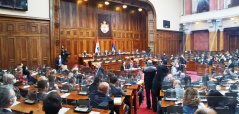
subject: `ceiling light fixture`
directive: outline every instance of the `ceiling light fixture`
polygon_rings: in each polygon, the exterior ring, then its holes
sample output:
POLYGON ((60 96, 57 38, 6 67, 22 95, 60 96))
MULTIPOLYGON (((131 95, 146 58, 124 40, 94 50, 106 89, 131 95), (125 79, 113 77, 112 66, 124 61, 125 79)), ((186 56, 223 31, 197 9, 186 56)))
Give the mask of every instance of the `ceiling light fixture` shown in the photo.
POLYGON ((142 10, 142 8, 140 8, 137 10, 141 12, 142 10))
POLYGON ((109 2, 107 1, 105 1, 105 5, 109 5, 109 2))
POLYGON ((234 19, 236 18, 231 18, 232 21, 236 20, 234 19))
POLYGON ((196 22, 196 24, 199 24, 199 22, 196 22))
POLYGON ((126 7, 127 9, 127 5, 123 5, 124 10, 126 7))

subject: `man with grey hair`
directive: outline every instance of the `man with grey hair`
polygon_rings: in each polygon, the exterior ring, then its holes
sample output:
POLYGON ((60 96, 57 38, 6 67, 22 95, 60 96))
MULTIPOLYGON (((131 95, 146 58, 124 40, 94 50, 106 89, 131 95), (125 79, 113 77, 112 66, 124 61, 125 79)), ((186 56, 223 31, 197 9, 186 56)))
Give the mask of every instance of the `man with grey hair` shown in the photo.
POLYGON ((176 97, 182 99, 184 94, 184 90, 181 86, 181 81, 179 80, 175 80, 173 83, 173 88, 174 88, 176 93, 176 97))
POLYGON ((157 70, 156 67, 154 67, 151 60, 148 60, 147 63, 147 68, 146 66, 143 70, 144 76, 144 80, 146 92, 147 104, 147 108, 150 109, 151 107, 150 92, 151 89, 151 95, 152 93, 152 82, 154 78, 156 71, 157 70))
POLYGON ((102 73, 104 76, 104 70, 102 66, 101 68, 101 63, 98 62, 96 66, 97 70, 95 76, 96 76, 100 73, 102 73))
POLYGON ((191 82, 191 77, 186 75, 184 74, 186 73, 181 73, 180 76, 180 81, 185 83, 185 85, 188 85, 189 84, 190 86, 191 82))
POLYGON ((68 76, 63 82, 65 82, 69 83, 69 81, 73 76, 74 74, 73 73, 69 73, 68 76))
POLYGON ((0 86, 0 113, 5 114, 11 114, 12 112, 12 110, 10 108, 16 101, 17 98, 16 98, 14 90, 7 86, 0 86))
POLYGON ((20 90, 18 89, 19 88, 13 85, 16 83, 16 79, 14 75, 10 74, 5 74, 4 77, 5 78, 4 81, 4 85, 8 86, 14 90, 16 94, 16 97, 19 98, 21 97, 20 90))
POLYGON ((114 114, 114 101, 107 95, 109 92, 109 84, 105 82, 103 82, 99 84, 98 91, 93 91, 92 94, 91 92, 89 96, 90 100, 90 104, 93 108, 106 107, 110 110, 111 110, 110 114, 114 114))

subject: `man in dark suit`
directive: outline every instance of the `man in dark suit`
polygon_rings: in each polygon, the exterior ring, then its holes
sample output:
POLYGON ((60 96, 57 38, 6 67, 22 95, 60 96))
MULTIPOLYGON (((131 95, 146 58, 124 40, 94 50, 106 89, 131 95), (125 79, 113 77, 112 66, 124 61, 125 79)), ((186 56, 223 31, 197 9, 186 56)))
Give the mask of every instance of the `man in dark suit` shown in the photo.
POLYGON ((116 54, 115 50, 112 50, 111 55, 115 55, 116 54))
POLYGON ((63 82, 65 82, 69 83, 69 80, 73 77, 73 73, 69 73, 67 77, 63 82))
POLYGON ((85 51, 82 53, 82 57, 87 57, 87 55, 88 55, 86 51, 85 51))
POLYGON ((65 51, 64 46, 62 46, 61 51, 61 56, 64 57, 66 53, 66 49, 65 51))
POLYGON ((61 55, 58 55, 60 56, 56 59, 55 63, 56 67, 57 70, 61 68, 62 65, 64 65, 64 61, 61 57, 61 55))
POLYGON ((42 108, 44 112, 45 110, 45 114, 58 114, 59 111, 62 107, 62 99, 58 93, 56 92, 50 92, 45 98, 43 102, 43 106, 42 108))
POLYGON ((108 56, 108 51, 106 49, 105 52, 104 51, 103 56, 108 56))
POLYGON ((162 60, 166 60, 167 62, 167 57, 164 52, 163 55, 161 57, 162 60))
POLYGON ((148 60, 147 63, 147 68, 146 66, 143 70, 144 76, 144 80, 146 92, 147 104, 147 108, 150 109, 151 107, 150 92, 151 89, 151 95, 152 93, 152 82, 155 76, 156 70, 157 70, 156 67, 154 67, 151 60, 148 60))
POLYGON ((99 84, 98 91, 93 91, 92 94, 91 92, 89 96, 90 100, 90 104, 92 107, 93 108, 105 108, 103 109, 108 108, 106 109, 111 110, 110 114, 114 114, 114 101, 107 95, 109 92, 109 84, 105 82, 103 82, 99 84))
POLYGON ((96 75, 94 76, 96 76, 100 73, 102 73, 104 76, 104 70, 101 66, 101 63, 97 63, 96 68, 97 68, 96 75))
POLYGON ((172 62, 175 58, 173 55, 171 55, 170 59, 172 62))
POLYGON ((156 112, 157 110, 157 103, 159 99, 160 101, 160 92, 162 84, 164 77, 166 77, 166 76, 169 71, 168 67, 165 65, 167 65, 167 61, 163 60, 162 65, 158 65, 157 68, 157 73, 153 80, 152 87, 152 95, 153 107, 153 111, 156 112))
POLYGON ((234 65, 231 59, 230 61, 229 59, 228 64, 228 69, 234 69, 234 65))
POLYGON ((128 69, 134 68, 133 61, 131 61, 128 65, 128 69))
POLYGON ((137 50, 136 48, 135 54, 139 54, 138 48, 137 50))
POLYGON ((125 96, 125 94, 123 90, 119 87, 119 81, 117 77, 115 76, 114 76, 110 78, 110 82, 111 94, 114 96, 125 96))
POLYGON ((126 68, 126 64, 124 60, 121 67, 121 71, 124 71, 126 68))
POLYGON ((74 69, 73 72, 73 77, 76 78, 76 82, 77 84, 81 83, 83 76, 82 74, 79 74, 77 69, 74 69))
POLYGON ((205 54, 202 54, 200 59, 202 59, 206 60, 207 58, 207 57, 203 55, 205 54))
POLYGON ((75 87, 74 89, 76 83, 76 79, 74 77, 69 79, 69 85, 68 83, 69 89, 69 91, 76 91, 75 87))
POLYGON ((38 93, 37 94, 37 100, 41 101, 45 100, 44 99, 47 95, 49 84, 47 80, 41 80, 37 82, 38 93))
POLYGON ((17 97, 16 99, 15 93, 13 89, 8 87, 9 86, 0 86, 0 110, 1 108, 0 113, 3 114, 13 114, 12 110, 10 108, 16 101, 17 97))
POLYGON ((98 50, 95 54, 96 57, 101 56, 100 50, 99 52, 98 50))
POLYGON ((92 91, 97 91, 98 89, 99 84, 101 81, 99 77, 95 77, 94 80, 94 82, 90 85, 89 90, 90 93, 94 92, 92 91))

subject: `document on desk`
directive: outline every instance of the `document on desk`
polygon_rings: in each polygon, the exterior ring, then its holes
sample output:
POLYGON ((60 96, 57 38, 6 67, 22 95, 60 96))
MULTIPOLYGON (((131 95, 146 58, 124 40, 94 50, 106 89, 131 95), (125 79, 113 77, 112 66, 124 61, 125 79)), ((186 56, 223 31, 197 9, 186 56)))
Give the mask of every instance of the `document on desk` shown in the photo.
POLYGON ((29 88, 31 86, 29 85, 25 85, 27 86, 23 86, 23 88, 29 88))
POLYGON ((19 101, 15 101, 13 105, 10 107, 12 107, 20 103, 19 101))
POLYGON ((100 114, 100 112, 91 111, 89 114, 100 114))
POLYGON ((65 98, 70 95, 70 93, 66 93, 62 95, 61 98, 65 98))
POLYGON ((37 75, 39 73, 37 72, 33 73, 32 72, 32 76, 37 75))
POLYGON ((59 112, 58 114, 64 114, 71 108, 68 108, 62 107, 59 112))
POLYGON ((114 103, 121 103, 121 97, 114 97, 114 103))

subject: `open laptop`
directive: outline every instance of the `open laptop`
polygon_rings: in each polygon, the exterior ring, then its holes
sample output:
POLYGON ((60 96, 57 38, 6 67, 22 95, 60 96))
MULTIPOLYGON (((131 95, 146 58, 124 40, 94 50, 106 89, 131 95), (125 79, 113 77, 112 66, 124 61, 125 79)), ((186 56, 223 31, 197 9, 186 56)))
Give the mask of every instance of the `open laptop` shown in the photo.
POLYGON ((85 86, 82 86, 81 89, 81 91, 77 94, 82 95, 88 95, 89 93, 89 87, 85 86))
POLYGON ((77 99, 77 104, 74 109, 75 112, 79 112, 86 113, 90 112, 92 107, 90 105, 90 100, 88 99, 79 99, 78 101, 77 99))
POLYGON ((24 102, 27 104, 34 104, 38 102, 37 97, 37 93, 30 93, 29 95, 24 102))
POLYGON ((176 101, 179 99, 176 98, 176 94, 175 90, 168 90, 165 92, 164 99, 166 101, 176 101))

